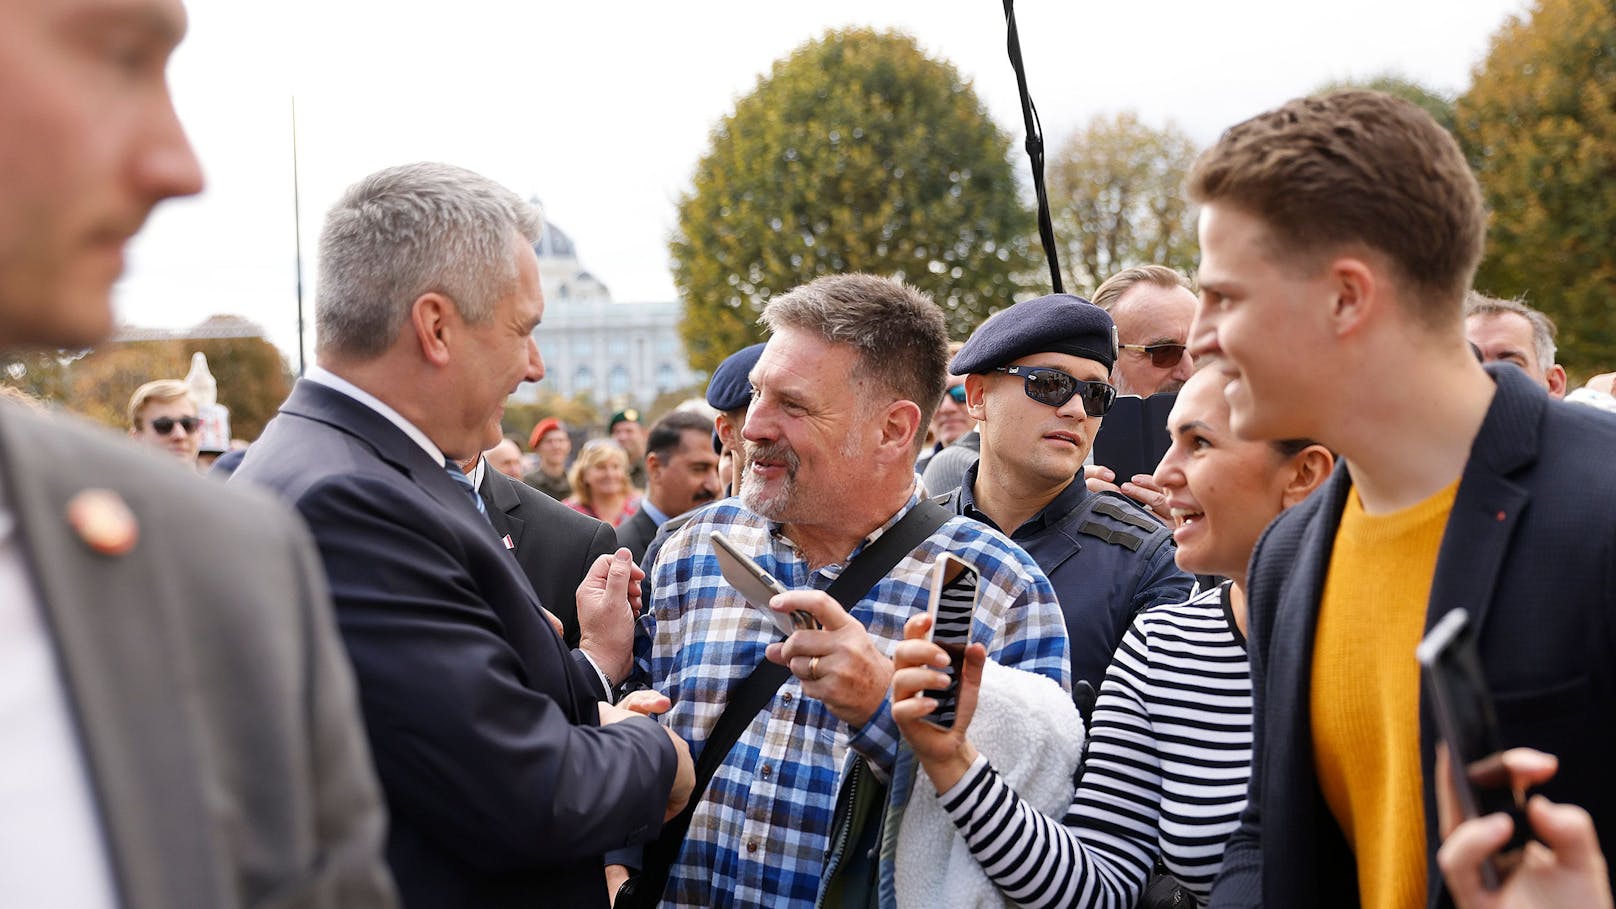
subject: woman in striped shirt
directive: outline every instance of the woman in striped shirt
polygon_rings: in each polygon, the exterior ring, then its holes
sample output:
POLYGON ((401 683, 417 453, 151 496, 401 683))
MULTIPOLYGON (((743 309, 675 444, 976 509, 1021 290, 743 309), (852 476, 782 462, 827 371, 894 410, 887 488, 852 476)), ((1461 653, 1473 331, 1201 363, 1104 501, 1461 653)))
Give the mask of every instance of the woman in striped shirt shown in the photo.
POLYGON ((912 618, 895 660, 893 715, 978 863, 1004 896, 1021 906, 1130 908, 1136 904, 1158 856, 1190 897, 1204 905, 1245 802, 1250 760, 1251 687, 1245 650, 1243 576, 1258 535, 1273 517, 1311 492, 1328 476, 1334 463, 1327 448, 1301 440, 1274 443, 1239 441, 1230 430, 1224 376, 1202 369, 1183 386, 1168 421, 1173 443, 1153 477, 1168 495, 1179 566, 1188 572, 1222 575, 1233 579, 1180 605, 1154 607, 1138 615, 1116 654, 1094 710, 1086 754, 1070 807, 1059 824, 1023 803, 965 737, 984 655, 976 644, 969 649, 956 723, 949 731, 921 721, 935 705, 919 691, 942 687, 934 667, 949 663, 941 649, 924 640, 926 616, 912 618))

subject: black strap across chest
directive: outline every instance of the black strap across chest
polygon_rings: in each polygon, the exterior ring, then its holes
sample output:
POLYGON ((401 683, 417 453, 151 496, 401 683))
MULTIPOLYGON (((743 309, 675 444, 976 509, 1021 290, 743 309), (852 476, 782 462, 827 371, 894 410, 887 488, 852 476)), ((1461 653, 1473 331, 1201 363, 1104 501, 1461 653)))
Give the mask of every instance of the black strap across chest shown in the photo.
MULTIPOLYGON (((788 667, 765 660, 730 693, 726 707, 707 739, 695 768, 695 785, 691 799, 682 812, 664 825, 658 839, 646 848, 643 870, 630 889, 619 895, 618 909, 654 905, 659 901, 695 811, 715 773, 758 712, 764 709, 790 674, 788 667)), ((826 592, 849 612, 892 568, 951 517, 951 511, 923 498, 913 509, 848 563, 826 592)))

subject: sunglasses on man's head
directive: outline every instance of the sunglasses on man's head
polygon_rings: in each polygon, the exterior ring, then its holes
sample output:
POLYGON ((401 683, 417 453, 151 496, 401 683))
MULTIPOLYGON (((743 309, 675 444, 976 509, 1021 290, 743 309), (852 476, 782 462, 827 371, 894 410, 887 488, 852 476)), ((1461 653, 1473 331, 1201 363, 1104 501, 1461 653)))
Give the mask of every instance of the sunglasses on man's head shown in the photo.
POLYGON ((948 388, 946 391, 947 396, 953 400, 956 404, 962 405, 966 403, 967 397, 966 390, 963 385, 956 385, 948 388))
POLYGON ((1140 351, 1149 355, 1152 365, 1157 368, 1171 368, 1178 364, 1186 349, 1186 345, 1175 343, 1140 345, 1118 344, 1118 349, 1140 351))
POLYGON ((191 416, 186 416, 178 419, 163 417, 152 419, 150 423, 152 430, 159 435, 169 435, 176 425, 180 426, 184 431, 188 435, 196 431, 200 424, 199 418, 191 416))
POLYGON ((1116 397, 1115 387, 1103 382, 1079 380, 1061 371, 1047 367, 1005 366, 994 370, 1023 378, 1025 395, 1039 403, 1058 408, 1076 396, 1080 397, 1085 412, 1088 416, 1103 417, 1112 406, 1116 397))

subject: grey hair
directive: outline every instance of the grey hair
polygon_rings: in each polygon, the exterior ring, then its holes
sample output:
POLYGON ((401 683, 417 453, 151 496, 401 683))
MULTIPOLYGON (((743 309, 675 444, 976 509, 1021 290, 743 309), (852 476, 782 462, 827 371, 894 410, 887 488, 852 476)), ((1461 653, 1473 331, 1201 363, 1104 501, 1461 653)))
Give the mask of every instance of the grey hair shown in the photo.
POLYGON ((1534 350, 1540 369, 1548 370, 1555 365, 1557 327, 1550 317, 1519 300, 1493 298, 1471 289, 1466 295, 1463 314, 1465 319, 1475 316, 1491 316, 1505 314, 1515 314, 1525 319, 1531 327, 1534 350))
POLYGON ((540 238, 543 222, 535 209, 506 188, 474 172, 447 164, 419 163, 384 169, 353 185, 327 215, 321 237, 316 313, 317 351, 364 359, 381 354, 395 341, 414 301, 427 292, 448 296, 467 323, 480 324, 491 318, 495 302, 513 291, 519 278, 511 246, 517 236, 532 244, 540 238))
MULTIPOLYGON (((788 328, 810 332, 829 343, 852 346, 857 353, 854 376, 873 380, 896 398, 917 403, 926 421, 937 408, 947 382, 948 338, 944 314, 928 294, 901 281, 855 273, 824 276, 770 300, 759 321, 772 331, 788 328)), ((916 447, 923 443, 923 433, 917 433, 916 447)))
POLYGON ((1127 268, 1105 279, 1095 291, 1091 302, 1108 312, 1112 312, 1117 301, 1132 287, 1141 282, 1153 284, 1166 288, 1180 287, 1193 292, 1195 288, 1187 276, 1170 267, 1154 264, 1148 264, 1127 268))

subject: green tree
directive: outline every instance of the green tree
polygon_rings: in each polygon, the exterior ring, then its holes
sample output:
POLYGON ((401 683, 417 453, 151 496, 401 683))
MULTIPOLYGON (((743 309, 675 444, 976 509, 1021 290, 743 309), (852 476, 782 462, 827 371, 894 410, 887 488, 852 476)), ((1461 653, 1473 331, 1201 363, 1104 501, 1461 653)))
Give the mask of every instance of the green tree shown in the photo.
POLYGON ((1452 94, 1425 85, 1396 73, 1383 73, 1365 80, 1344 79, 1332 81, 1319 86, 1312 94, 1319 95, 1346 89, 1366 89, 1383 92, 1409 101, 1422 108, 1449 132, 1454 132, 1456 124, 1455 99, 1452 94))
POLYGON ((1601 372, 1616 367, 1616 147, 1616 16, 1607 0, 1539 0, 1525 18, 1513 17, 1493 36, 1489 54, 1474 73, 1472 86, 1457 104, 1457 133, 1479 178, 1492 215, 1487 250, 1476 279, 1477 288, 1496 296, 1523 296, 1558 322, 1561 360, 1574 373, 1601 372))
POLYGON ((778 62, 712 131, 709 148, 697 165, 691 191, 679 200, 677 229, 670 242, 675 280, 686 309, 681 331, 693 368, 708 372, 735 350, 761 338, 756 319, 769 298, 822 274, 861 271, 899 277, 930 293, 949 317, 951 333, 961 338, 992 311, 1008 305, 1027 287, 1032 221, 1017 189, 1007 135, 992 121, 972 88, 952 65, 928 57, 904 34, 857 29, 831 32, 778 62))
POLYGON ((284 356, 271 342, 255 334, 257 328, 237 317, 217 316, 197 326, 196 333, 225 336, 109 342, 91 352, 46 352, 11 355, 0 361, 0 380, 35 397, 89 417, 117 429, 127 429, 127 401, 135 389, 146 381, 163 378, 183 379, 190 368, 191 354, 202 351, 217 382, 218 402, 230 409, 232 436, 254 440, 290 392, 292 377, 284 356))
POLYGON ((1194 213, 1181 188, 1197 151, 1192 139, 1171 124, 1159 129, 1147 126, 1131 111, 1111 117, 1097 116, 1060 146, 1051 159, 1048 173, 1051 215, 1061 255, 1063 276, 1072 293, 1089 294, 1108 276, 1127 267, 1155 263, 1189 272, 1197 260, 1197 239, 1194 213))

